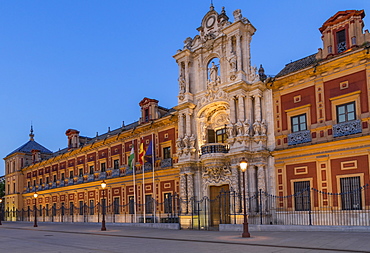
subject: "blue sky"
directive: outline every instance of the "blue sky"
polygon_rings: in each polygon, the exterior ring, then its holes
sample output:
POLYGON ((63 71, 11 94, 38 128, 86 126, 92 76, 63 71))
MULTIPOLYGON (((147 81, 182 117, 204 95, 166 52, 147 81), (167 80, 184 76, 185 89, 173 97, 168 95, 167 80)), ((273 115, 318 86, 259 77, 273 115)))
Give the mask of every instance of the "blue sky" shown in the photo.
MULTIPOLYGON (((14 0, 10 1, 0 0, 0 107, 1 111, 0 132, 0 156, 4 158, 9 153, 28 141, 31 122, 34 128, 36 141, 53 151, 66 147, 67 141, 65 131, 70 128, 79 130, 81 135, 92 137, 106 132, 108 128, 115 129, 121 126, 123 120, 127 124, 138 120, 140 111, 138 104, 144 96, 159 100, 160 105, 169 108, 176 105, 178 88, 177 77, 177 64, 172 57, 183 45, 183 41, 188 37, 194 37, 203 17, 209 10, 210 0, 193 0, 181 1, 173 0, 151 1, 86 0, 42 1, 33 0, 25 1, 14 0)), ((229 18, 233 20, 232 12, 236 9, 241 9, 243 16, 248 18, 257 29, 251 44, 252 65, 256 66, 263 65, 267 74, 275 75, 288 63, 317 52, 318 48, 322 45, 318 28, 330 17, 340 10, 355 9, 365 9, 365 13, 370 10, 370 0, 313 0, 307 1, 277 0, 244 1, 238 0, 213 0, 215 8, 219 13, 224 5, 229 18)), ((365 30, 370 28, 370 21, 369 17, 365 17, 365 30)), ((4 174, 4 163, 0 163, 0 175, 4 174)))

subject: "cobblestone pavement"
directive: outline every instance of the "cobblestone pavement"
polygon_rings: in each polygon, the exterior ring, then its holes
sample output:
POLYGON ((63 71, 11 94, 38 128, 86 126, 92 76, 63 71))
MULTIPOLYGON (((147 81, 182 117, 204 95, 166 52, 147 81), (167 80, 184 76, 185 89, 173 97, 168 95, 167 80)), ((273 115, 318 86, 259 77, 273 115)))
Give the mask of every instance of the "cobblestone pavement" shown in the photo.
POLYGON ((370 232, 325 232, 321 231, 295 232, 278 232, 274 231, 264 232, 251 232, 251 238, 241 238, 240 232, 201 231, 187 230, 171 230, 131 227, 107 224, 107 231, 100 231, 100 224, 39 223, 39 227, 34 228, 32 223, 4 222, 0 229, 0 238, 1 252, 20 253, 45 252, 49 253, 66 252, 128 252, 132 253, 143 252, 214 252, 226 252, 230 253, 239 252, 298 252, 370 252, 370 232))

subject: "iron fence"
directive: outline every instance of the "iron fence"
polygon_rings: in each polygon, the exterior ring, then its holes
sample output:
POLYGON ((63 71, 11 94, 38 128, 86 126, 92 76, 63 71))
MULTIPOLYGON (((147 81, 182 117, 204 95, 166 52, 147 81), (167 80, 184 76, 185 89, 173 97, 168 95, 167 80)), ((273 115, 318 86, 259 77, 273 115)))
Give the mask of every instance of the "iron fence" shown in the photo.
MULTIPOLYGON (((213 199, 205 197, 199 199, 193 198, 188 200, 182 199, 176 194, 167 196, 163 202, 158 202, 151 198, 143 205, 132 200, 127 204, 121 205, 115 201, 108 205, 101 203, 94 205, 81 204, 77 206, 71 203, 67 206, 62 205, 56 209, 55 205, 48 208, 34 206, 19 210, 15 209, 7 209, 2 211, 0 215, 4 220, 21 221, 33 221, 35 213, 39 221, 58 222, 101 222, 103 211, 106 216, 106 222, 119 223, 178 223, 185 218, 189 220, 183 227, 194 229, 210 229, 221 224, 241 224, 243 220, 243 197, 236 191, 221 191, 217 197, 213 199)), ((340 193, 331 193, 311 188, 306 188, 294 194, 287 196, 276 196, 260 190, 250 197, 245 199, 247 207, 248 222, 252 224, 271 225, 309 225, 348 226, 370 226, 370 190, 369 184, 354 190, 340 193)))

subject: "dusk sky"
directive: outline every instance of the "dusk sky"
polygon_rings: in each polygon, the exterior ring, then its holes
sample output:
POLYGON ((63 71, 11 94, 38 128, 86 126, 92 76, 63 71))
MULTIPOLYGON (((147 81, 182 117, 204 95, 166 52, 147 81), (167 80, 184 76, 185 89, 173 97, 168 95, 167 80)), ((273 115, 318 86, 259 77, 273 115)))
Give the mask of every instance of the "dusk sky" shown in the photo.
MULTIPOLYGON (((171 108, 177 104, 178 82, 178 68, 173 56, 177 50, 183 48, 183 41, 188 37, 194 37, 203 17, 209 10, 210 0, 189 0, 185 1, 171 0, 154 1, 82 0, 7 1, 0 2, 0 82, 1 86, 0 101, 1 114, 0 133, 0 155, 3 159, 11 152, 28 141, 30 128, 32 122, 36 141, 52 151, 65 148, 67 144, 66 130, 70 128, 80 130, 80 135, 90 137, 107 132, 108 128, 115 129, 120 127, 123 120, 127 124, 137 121, 140 116, 139 102, 145 97, 157 99, 162 107, 171 108)), ((234 9, 241 9, 243 14, 257 29, 251 43, 252 66, 263 64, 266 74, 275 75, 288 63, 315 53, 322 46, 321 35, 318 29, 329 18, 339 11, 353 9, 364 9, 370 15, 370 0, 279 0, 242 1, 238 0, 213 0, 215 10, 219 12, 224 5, 231 22, 234 9)), ((365 29, 370 29, 370 18, 365 16, 365 29)), ((0 175, 4 174, 4 161, 0 165, 0 175)))

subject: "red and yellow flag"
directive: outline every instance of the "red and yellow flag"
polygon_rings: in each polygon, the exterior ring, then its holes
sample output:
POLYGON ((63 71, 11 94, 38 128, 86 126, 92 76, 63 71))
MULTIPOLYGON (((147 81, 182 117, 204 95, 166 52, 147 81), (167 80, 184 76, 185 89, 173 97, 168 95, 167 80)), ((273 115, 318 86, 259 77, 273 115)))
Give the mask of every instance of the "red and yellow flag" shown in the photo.
POLYGON ((145 151, 143 142, 142 140, 140 145, 139 152, 139 161, 141 165, 144 165, 145 161, 144 159, 145 157, 145 151))

